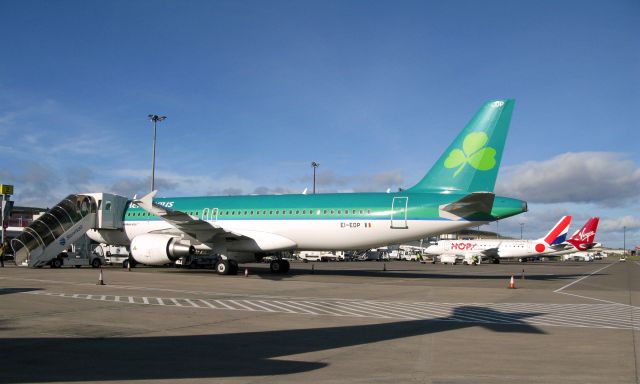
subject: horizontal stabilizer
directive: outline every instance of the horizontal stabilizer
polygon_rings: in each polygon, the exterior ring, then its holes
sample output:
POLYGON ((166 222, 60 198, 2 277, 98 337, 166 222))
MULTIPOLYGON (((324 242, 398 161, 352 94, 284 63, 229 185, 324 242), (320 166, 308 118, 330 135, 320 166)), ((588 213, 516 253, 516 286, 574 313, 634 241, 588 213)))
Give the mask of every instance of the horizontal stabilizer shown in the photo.
POLYGON ((479 214, 484 215, 490 215, 492 210, 495 196, 493 193, 485 192, 475 192, 465 196, 457 201, 456 202, 440 206, 440 217, 455 220, 479 214))

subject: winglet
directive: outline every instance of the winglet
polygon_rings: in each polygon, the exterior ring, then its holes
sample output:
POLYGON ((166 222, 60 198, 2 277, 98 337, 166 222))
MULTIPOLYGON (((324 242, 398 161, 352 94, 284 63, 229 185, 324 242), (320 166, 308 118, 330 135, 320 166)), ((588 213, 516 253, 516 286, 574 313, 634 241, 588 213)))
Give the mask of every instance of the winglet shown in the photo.
POLYGON ((153 214, 159 216, 165 215, 167 212, 166 208, 153 204, 153 199, 158 191, 154 190, 141 198, 133 201, 137 205, 144 209, 144 210, 153 214))

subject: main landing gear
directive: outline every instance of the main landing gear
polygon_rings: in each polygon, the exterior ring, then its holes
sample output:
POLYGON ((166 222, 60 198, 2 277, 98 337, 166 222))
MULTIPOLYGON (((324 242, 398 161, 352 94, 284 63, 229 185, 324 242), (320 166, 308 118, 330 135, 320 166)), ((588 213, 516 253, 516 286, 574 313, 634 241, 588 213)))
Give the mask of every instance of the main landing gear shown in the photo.
POLYGON ((286 260, 280 259, 276 259, 270 262, 270 269, 272 273, 279 274, 287 273, 288 272, 290 268, 290 263, 286 260))
POLYGON ((239 268, 238 263, 234 260, 227 260, 223 259, 219 261, 216 264, 215 268, 217 273, 221 275, 236 275, 238 272, 239 268))

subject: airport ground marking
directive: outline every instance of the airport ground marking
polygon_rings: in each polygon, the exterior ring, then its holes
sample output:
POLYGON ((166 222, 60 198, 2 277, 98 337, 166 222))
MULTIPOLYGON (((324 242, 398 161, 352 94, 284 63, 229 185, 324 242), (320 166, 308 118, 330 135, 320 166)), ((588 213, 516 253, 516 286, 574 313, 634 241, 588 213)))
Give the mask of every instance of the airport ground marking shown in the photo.
POLYGON ((387 302, 367 300, 355 301, 302 301, 213 299, 174 297, 150 297, 103 295, 95 295, 83 293, 64 293, 41 291, 20 292, 25 294, 74 299, 92 300, 122 304, 151 305, 182 310, 229 310, 267 313, 294 314, 306 316, 325 316, 405 320, 421 320, 484 324, 502 324, 603 329, 625 329, 640 330, 640 322, 636 321, 640 316, 640 308, 622 304, 555 304, 533 303, 433 303, 387 302))
POLYGON ((613 263, 609 264, 608 264, 603 267, 598 269, 587 275, 585 275, 578 279, 558 289, 554 290, 555 293, 561 293, 561 291, 595 274, 615 264, 613 263))

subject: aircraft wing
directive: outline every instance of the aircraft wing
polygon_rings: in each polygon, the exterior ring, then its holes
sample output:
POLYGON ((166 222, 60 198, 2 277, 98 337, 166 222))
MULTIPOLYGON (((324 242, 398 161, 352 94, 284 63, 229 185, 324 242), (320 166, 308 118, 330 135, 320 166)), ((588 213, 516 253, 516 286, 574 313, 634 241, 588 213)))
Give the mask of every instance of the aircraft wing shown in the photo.
POLYGON ((480 253, 479 251, 480 255, 487 257, 499 257, 499 253, 498 250, 499 246, 497 247, 491 248, 483 250, 480 253))
POLYGON ((492 210, 495 196, 495 194, 487 192, 473 192, 452 203, 440 206, 439 208, 441 217, 455 220, 461 218, 468 217, 475 214, 479 214, 490 215, 492 210))
POLYGON ((133 202, 146 211, 158 217, 172 225, 180 232, 186 235, 196 242, 206 243, 210 243, 214 241, 216 237, 226 237, 243 238, 246 236, 228 231, 221 227, 191 216, 184 212, 163 207, 163 206, 153 203, 153 198, 158 191, 154 191, 133 202))

